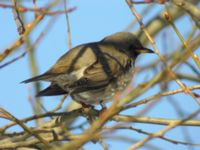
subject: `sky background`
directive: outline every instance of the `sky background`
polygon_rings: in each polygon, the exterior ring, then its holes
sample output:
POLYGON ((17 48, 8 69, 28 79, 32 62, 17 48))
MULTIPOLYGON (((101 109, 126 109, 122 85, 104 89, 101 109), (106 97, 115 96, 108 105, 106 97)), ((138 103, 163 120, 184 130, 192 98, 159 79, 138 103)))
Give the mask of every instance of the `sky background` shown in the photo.
MULTIPOLYGON (((71 31, 72 47, 84 43, 96 41, 100 40, 106 36, 116 32, 123 31, 130 23, 134 18, 127 5, 124 0, 83 0, 70 0, 68 7, 76 7, 76 10, 69 14, 69 18, 71 27, 71 31)), ((28 97, 33 91, 32 84, 20 84, 21 81, 31 77, 30 69, 28 59, 28 54, 26 56, 12 64, 0 70, 0 107, 2 107, 18 118, 24 118, 33 114, 33 112, 29 102, 28 97)), ((45 36, 35 48, 37 62, 39 73, 43 73, 53 65, 58 58, 68 50, 66 20, 65 15, 59 15, 56 18, 52 26, 45 35, 45 36)), ((179 106, 185 117, 198 109, 198 107, 194 100, 189 96, 184 94, 178 94, 175 96, 171 96, 167 98, 163 98, 161 103, 160 102, 144 115, 153 117, 174 118, 178 118, 180 117, 169 101, 175 99, 175 103, 179 106)), ((19 37, 11 9, 4 9, 0 8, 0 51, 2 51, 11 45, 19 37)), ((166 54, 175 49, 180 45, 180 42, 169 26, 163 31, 159 33, 155 39, 158 47, 162 54, 166 54), (166 34, 168 38, 163 38, 166 34)), ((184 134, 181 132, 184 130, 188 132, 192 143, 200 143, 200 127, 180 127, 182 128, 177 128, 167 133, 165 136, 185 141, 184 134)), ((186 146, 173 144, 159 139, 155 139, 148 143, 149 144, 156 145, 162 149, 167 150, 171 149, 182 150, 191 149, 186 146)), ((188 15, 178 20, 176 24, 182 35, 186 37, 192 26, 192 23, 188 15)), ((36 39, 40 32, 44 30, 48 22, 53 17, 45 17, 43 21, 38 25, 30 35, 32 42, 36 39)), ((59 101, 61 97, 53 97, 43 98, 43 105, 49 110, 53 109, 59 101)), ((109 148, 113 150, 120 149, 127 149, 130 145, 129 141, 127 143, 116 141, 108 141, 109 148)), ((136 62, 136 66, 142 66, 149 62, 158 58, 156 55, 141 55, 136 62)), ((134 77, 134 86, 142 82, 147 81, 154 75, 153 71, 149 71, 139 76, 134 77)), ((144 124, 133 124, 134 127, 138 127, 144 130, 153 132, 163 128, 164 126, 144 124)), ((156 14, 165 7, 163 5, 155 4, 155 8, 143 18, 143 22, 146 23, 156 14)), ((118 135, 126 135, 136 141, 146 137, 133 131, 132 133, 124 131, 122 132, 117 132, 118 135)), ((21 46, 17 53, 14 53, 4 60, 2 64, 18 56, 25 51, 25 46, 21 46)), ((102 149, 98 144, 88 143, 85 148, 94 149, 102 149)), ((147 92, 140 98, 150 96, 159 88, 155 86, 151 90, 147 92)), ((31 12, 26 13, 26 21, 29 22, 34 19, 34 14, 31 12)), ((138 107, 123 113, 128 114, 135 114, 142 109, 138 107)), ((48 1, 46 0, 37 0, 37 5, 43 7, 48 1)), ((169 89, 175 89, 179 88, 176 83, 171 82, 169 89)), ((32 7, 32 1, 28 0, 22 5, 32 7)), ((141 13, 145 5, 137 5, 136 8, 141 13)), ((190 69, 184 67, 180 72, 192 73, 190 69)), ((0 118, 0 126, 2 126, 9 121, 0 118)), ((131 31, 136 31, 140 28, 137 24, 131 31)), ((198 84, 184 81, 188 85, 193 85, 198 84)), ((200 53, 199 49, 195 52, 199 57, 200 53)), ((58 9, 64 9, 61 5, 55 8, 58 9)), ((0 1, 0 3, 9 3, 9 1, 0 1)), ((45 87, 49 84, 44 83, 41 87, 45 87)), ((18 130, 20 129, 15 127, 11 130, 18 130)), ((199 147, 193 147, 193 150, 199 149, 199 147)), ((149 44, 148 48, 152 48, 149 44)))

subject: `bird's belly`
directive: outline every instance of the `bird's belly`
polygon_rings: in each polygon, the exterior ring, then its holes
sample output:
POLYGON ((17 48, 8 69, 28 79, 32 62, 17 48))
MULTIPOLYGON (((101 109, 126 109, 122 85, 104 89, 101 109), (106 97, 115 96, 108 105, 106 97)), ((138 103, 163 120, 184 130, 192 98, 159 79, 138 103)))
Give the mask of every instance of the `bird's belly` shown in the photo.
POLYGON ((126 72, 126 73, 122 75, 117 78, 117 82, 116 80, 112 82, 108 85, 105 87, 99 89, 91 90, 79 93, 73 95, 74 100, 80 103, 81 101, 81 103, 90 104, 88 105, 94 104, 105 103, 107 101, 112 99, 117 92, 122 92, 130 83, 132 79, 133 75, 133 71, 131 68, 130 70, 126 72))

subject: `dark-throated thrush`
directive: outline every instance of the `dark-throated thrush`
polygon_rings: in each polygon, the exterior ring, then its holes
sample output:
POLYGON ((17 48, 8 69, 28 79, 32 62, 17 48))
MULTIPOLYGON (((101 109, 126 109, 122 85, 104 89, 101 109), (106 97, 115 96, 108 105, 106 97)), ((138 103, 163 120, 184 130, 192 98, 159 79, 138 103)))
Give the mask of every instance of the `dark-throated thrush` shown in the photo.
POLYGON ((102 103, 106 101, 111 99, 116 93, 124 90, 130 82, 133 76, 134 66, 135 60, 138 55, 142 53, 153 53, 153 51, 147 48, 143 47, 137 37, 131 33, 125 32, 119 32, 106 37, 100 41, 91 43, 83 44, 75 47, 71 49, 60 58, 48 71, 41 75, 22 81, 25 83, 42 80, 51 82, 51 85, 37 94, 37 96, 50 96, 57 95, 68 94, 76 101, 83 104, 90 105, 102 103))

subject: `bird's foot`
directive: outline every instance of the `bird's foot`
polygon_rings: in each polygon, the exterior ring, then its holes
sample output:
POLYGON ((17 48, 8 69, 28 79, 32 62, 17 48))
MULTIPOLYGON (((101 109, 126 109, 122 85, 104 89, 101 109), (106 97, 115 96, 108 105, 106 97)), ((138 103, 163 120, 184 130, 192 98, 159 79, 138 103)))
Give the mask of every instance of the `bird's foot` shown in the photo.
POLYGON ((82 112, 90 124, 95 120, 95 116, 91 115, 90 112, 93 108, 94 110, 94 106, 81 102, 82 108, 82 112))
POLYGON ((82 106, 82 108, 94 108, 94 106, 87 104, 83 102, 80 102, 80 103, 82 106))
POLYGON ((94 108, 94 106, 81 102, 82 108, 81 107, 83 114, 89 114, 89 111, 94 108))

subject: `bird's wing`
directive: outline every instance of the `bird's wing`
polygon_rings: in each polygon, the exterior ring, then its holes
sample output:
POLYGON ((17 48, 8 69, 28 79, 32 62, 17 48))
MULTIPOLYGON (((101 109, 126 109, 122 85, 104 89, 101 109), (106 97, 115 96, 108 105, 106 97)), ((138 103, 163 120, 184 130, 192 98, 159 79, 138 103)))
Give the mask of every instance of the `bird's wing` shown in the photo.
POLYGON ((46 81, 51 81, 55 78, 54 77, 65 74, 69 74, 73 72, 77 72, 77 71, 87 67, 94 63, 96 61, 96 57, 92 50, 91 49, 90 44, 84 44, 73 48, 59 58, 55 64, 46 72, 41 75, 22 81, 22 83, 27 83, 41 80, 46 81))
POLYGON ((70 87, 74 89, 75 92, 81 92, 94 89, 97 89, 107 85, 113 80, 114 80, 119 76, 127 71, 129 69, 126 67, 130 67, 131 65, 131 58, 129 58, 126 54, 116 50, 112 51, 109 51, 108 46, 104 47, 100 47, 99 50, 104 49, 100 52, 98 52, 98 56, 96 62, 95 62, 87 68, 85 70, 83 76, 72 85, 70 87))
MULTIPOLYGON (((114 56, 116 55, 111 55, 107 53, 104 53, 104 57, 103 60, 99 60, 85 70, 84 75, 84 77, 95 82, 101 82, 109 80, 117 77, 126 71, 128 64, 129 66, 130 60, 127 56, 126 58, 118 58, 114 56), (123 60, 124 59, 124 62, 123 60)), ((101 57, 100 59, 102 59, 101 57)))
POLYGON ((55 64, 48 72, 50 74, 69 74, 73 72, 75 72, 81 69, 91 65, 92 64, 96 61, 96 57, 92 50, 91 45, 89 42, 88 44, 84 44, 73 48, 61 57, 58 60, 55 64))

